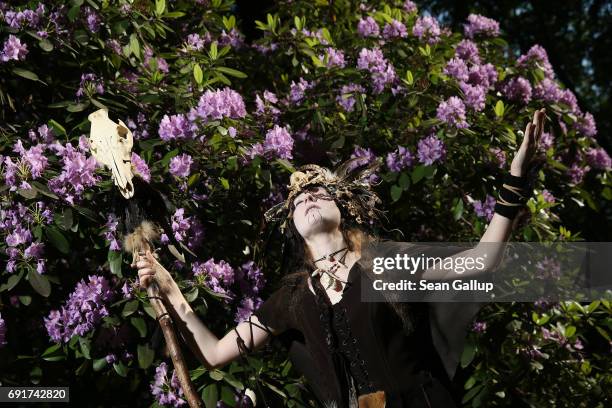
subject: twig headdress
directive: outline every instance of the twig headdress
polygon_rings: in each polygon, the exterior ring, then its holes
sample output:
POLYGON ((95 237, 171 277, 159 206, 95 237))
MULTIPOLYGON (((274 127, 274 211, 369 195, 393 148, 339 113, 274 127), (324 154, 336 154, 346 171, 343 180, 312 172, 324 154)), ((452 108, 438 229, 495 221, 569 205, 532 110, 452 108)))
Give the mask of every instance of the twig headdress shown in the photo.
POLYGON ((358 224, 369 226, 381 220, 382 211, 375 206, 382 202, 373 190, 370 178, 381 164, 377 161, 358 171, 360 158, 355 158, 342 163, 333 171, 318 165, 310 164, 299 167, 290 177, 289 191, 286 200, 275 205, 265 212, 266 222, 280 222, 280 229, 282 233, 287 227, 287 223, 293 217, 293 199, 303 191, 306 187, 319 185, 325 187, 334 200, 350 214, 358 224))

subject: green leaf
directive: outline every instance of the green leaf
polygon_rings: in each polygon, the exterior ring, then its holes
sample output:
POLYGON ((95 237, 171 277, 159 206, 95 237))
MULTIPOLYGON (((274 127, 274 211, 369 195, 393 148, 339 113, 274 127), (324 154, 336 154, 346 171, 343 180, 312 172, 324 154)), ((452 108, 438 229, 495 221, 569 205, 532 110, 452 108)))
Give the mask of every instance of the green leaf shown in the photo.
POLYGON ((110 272, 120 277, 123 277, 122 272, 122 252, 109 249, 107 258, 109 263, 110 272))
POLYGON ((147 332, 147 328, 144 319, 143 319, 139 317, 132 317, 130 320, 131 324, 138 330, 141 337, 145 337, 147 332))
POLYGON ((126 377, 127 375, 128 368, 121 362, 117 362, 113 364, 113 366, 118 375, 119 375, 122 377, 126 377))
POLYGON ((50 356, 51 355, 61 347, 61 343, 57 343, 49 347, 45 350, 41 356, 42 357, 50 356))
POLYGON ((576 327, 574 326, 568 326, 565 330, 565 336, 569 338, 573 336, 576 332, 576 327))
POLYGON ((199 64, 195 64, 193 68, 193 72, 194 78, 198 84, 202 84, 203 78, 203 73, 201 68, 199 64))
POLYGON ((163 14, 165 10, 166 7, 165 0, 156 0, 156 14, 159 16, 163 14))
POLYGON ((220 181, 224 189, 229 190, 230 187, 228 179, 221 177, 220 176, 220 181))
POLYGON ((398 201, 400 199, 403 192, 403 190, 400 186, 396 185, 392 185, 391 188, 390 194, 393 201, 394 202, 398 201))
POLYGON ((64 127, 56 121, 52 119, 51 118, 48 122, 48 125, 53 128, 54 132, 57 134, 67 135, 67 133, 64 127))
POLYGON ((125 304, 123 309, 122 311, 122 315, 123 317, 127 317, 134 313, 138 309, 139 305, 139 301, 137 300, 131 300, 125 304))
POLYGON ((464 210, 464 206, 463 201, 461 198, 457 198, 454 206, 452 212, 453 210, 453 219, 456 221, 460 219, 462 215, 464 210))
POLYGON ((82 337, 79 337, 79 342, 81 350, 81 351, 86 359, 91 359, 90 352, 91 345, 90 341, 82 337))
POLYGON ((130 35, 130 40, 129 45, 130 43, 130 49, 135 56, 140 59, 140 46, 137 35, 134 33, 130 35))
POLYGON ((32 300, 31 296, 19 296, 19 299, 22 304, 26 306, 28 306, 31 304, 31 300, 32 300))
POLYGON ((224 376, 224 372, 220 370, 216 369, 215 370, 211 370, 209 373, 210 378, 216 381, 218 381, 222 380, 224 376))
POLYGON ((498 117, 503 117, 503 116, 505 112, 505 108, 504 104, 502 100, 498 100, 494 108, 495 115, 498 117))
POLYGON ((218 51, 217 42, 215 41, 214 40, 211 44, 209 53, 208 53, 211 60, 216 60, 218 56, 218 51))
POLYGON ((138 345, 137 347, 138 361, 139 367, 143 369, 147 369, 153 362, 155 355, 154 351, 149 346, 145 344, 146 345, 138 345))
POLYGON ((218 71, 222 72, 231 76, 239 78, 247 78, 247 74, 244 73, 235 69, 230 68, 226 67, 216 67, 215 69, 218 71))
POLYGON ((412 172, 411 177, 412 175, 412 180, 413 184, 415 184, 419 182, 425 175, 425 166, 423 165, 417 165, 412 172))
POLYGON ((108 365, 106 358, 99 358, 101 359, 97 359, 93 360, 93 370, 96 372, 100 371, 108 365))
POLYGON ((43 40, 39 41, 39 47, 45 51, 47 52, 51 52, 52 51, 54 47, 52 43, 49 40, 45 39, 41 39, 43 40))
POLYGON ((473 360, 475 356, 476 352, 476 348, 474 343, 470 341, 471 342, 467 342, 464 348, 461 358, 461 367, 464 368, 468 366, 473 360))
POLYGON ((85 102, 74 104, 69 105, 66 109, 69 112, 74 112, 72 113, 79 112, 80 112, 84 110, 91 105, 89 101, 85 101, 85 102))
POLYGON ((402 173, 399 178, 398 183, 398 184, 404 191, 408 190, 408 189, 410 185, 410 176, 406 173, 402 173))
POLYGON ((406 80, 408 84, 409 85, 413 85, 414 81, 413 75, 411 71, 409 70, 407 70, 406 75, 406 80))
POLYGON ((216 408, 218 399, 218 392, 216 384, 210 384, 205 387, 202 393, 202 398, 206 408, 216 408))
POLYGON ((7 290, 9 291, 15 287, 19 282, 23 276, 24 274, 22 271, 21 273, 12 275, 8 278, 6 283, 0 286, 0 292, 7 290))
POLYGON ((20 68, 14 68, 12 72, 17 75, 30 80, 35 81, 39 81, 39 79, 38 75, 31 71, 20 68))
POLYGON ((51 292, 51 286, 47 277, 38 273, 38 272, 34 270, 30 270, 27 277, 30 284, 35 291, 44 297, 48 297, 51 292))

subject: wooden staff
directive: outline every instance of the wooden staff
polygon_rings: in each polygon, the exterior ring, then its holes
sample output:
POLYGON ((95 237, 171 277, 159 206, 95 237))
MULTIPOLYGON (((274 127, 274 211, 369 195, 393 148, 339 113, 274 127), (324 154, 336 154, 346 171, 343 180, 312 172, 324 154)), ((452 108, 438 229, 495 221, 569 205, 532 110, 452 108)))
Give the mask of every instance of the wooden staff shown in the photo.
MULTIPOLYGON (((177 373, 180 384, 186 398, 191 408, 201 408, 203 405, 199 395, 195 390, 191 381, 187 367, 169 314, 161 296, 159 294, 159 286, 154 280, 147 288, 148 297, 152 306, 155 311, 157 320, 161 327, 173 364, 174 368, 177 373)), ((132 256, 132 264, 135 264, 137 260, 145 258, 139 255, 139 252, 153 251, 153 242, 158 238, 159 234, 158 230, 150 221, 143 221, 139 227, 137 227, 133 233, 126 235, 123 247, 126 252, 131 252, 132 256)))

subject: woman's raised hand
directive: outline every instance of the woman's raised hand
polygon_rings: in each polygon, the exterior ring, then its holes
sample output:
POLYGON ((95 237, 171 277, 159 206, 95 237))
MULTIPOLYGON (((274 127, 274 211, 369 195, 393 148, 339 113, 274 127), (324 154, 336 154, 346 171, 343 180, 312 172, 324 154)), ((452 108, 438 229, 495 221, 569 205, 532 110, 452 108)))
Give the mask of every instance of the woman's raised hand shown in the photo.
POLYGON ((512 162, 510 171, 512 175, 519 177, 525 176, 535 155, 544 127, 544 121, 546 116, 544 107, 534 113, 533 119, 527 126, 525 130, 522 142, 512 162))

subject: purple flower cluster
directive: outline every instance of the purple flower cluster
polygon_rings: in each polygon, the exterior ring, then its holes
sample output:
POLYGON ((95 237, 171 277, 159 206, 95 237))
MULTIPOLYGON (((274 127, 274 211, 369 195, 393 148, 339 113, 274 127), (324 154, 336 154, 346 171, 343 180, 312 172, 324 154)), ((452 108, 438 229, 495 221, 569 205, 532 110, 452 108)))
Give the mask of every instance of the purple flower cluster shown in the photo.
POLYGON ((470 127, 466 121, 465 113, 465 106, 462 100, 455 96, 450 96, 447 100, 443 101, 438 105, 437 112, 437 118, 445 123, 458 129, 470 127))
POLYGON ((90 275, 87 283, 84 279, 78 283, 75 289, 70 295, 64 306, 59 310, 52 310, 44 320, 47 331, 53 341, 66 343, 75 335, 82 336, 95 328, 102 318, 109 315, 107 304, 114 296, 114 293, 110 286, 109 282, 104 276, 90 275))
POLYGON ((99 177, 95 176, 95 171, 98 165, 96 159, 92 156, 87 157, 82 151, 83 147, 79 144, 79 150, 75 149, 70 142, 63 146, 58 142, 48 147, 55 150, 58 155, 62 158, 63 167, 61 173, 48 181, 48 187, 56 194, 72 205, 80 198, 85 188, 93 186, 99 181, 99 177))
POLYGON ((441 33, 440 27, 436 19, 430 16, 422 16, 424 17, 419 17, 416 21, 412 31, 412 34, 422 40, 425 40, 427 43, 432 44, 439 42, 441 33))
POLYGON ((6 324, 0 313, 0 348, 5 346, 7 344, 6 337, 6 324))
POLYGON ((263 143, 256 143, 247 150, 247 154, 251 159, 257 156, 263 156, 270 160, 276 157, 283 159, 293 159, 292 153, 294 145, 294 139, 287 128, 275 124, 274 128, 267 131, 265 139, 263 143))
POLYGON ((194 137, 197 127, 182 114, 172 115, 173 116, 164 115, 159 126, 158 133, 161 139, 165 141, 178 140, 188 140, 194 137))
POLYGON ((30 264, 36 263, 36 269, 39 274, 43 274, 46 269, 46 261, 43 256, 44 252, 44 244, 40 242, 33 242, 33 235, 30 229, 31 224, 40 225, 44 225, 53 222, 53 215, 51 211, 42 201, 38 201, 31 209, 18 202, 15 208, 0 209, 0 231, 5 237, 5 242, 7 247, 5 251, 9 258, 6 264, 5 270, 10 273, 15 272, 17 263, 21 261, 30 264))
POLYGON ((592 114, 588 112, 584 113, 586 114, 580 116, 574 125, 577 132, 585 136, 590 137, 595 137, 597 133, 596 123, 592 114))
POLYGON ((512 78, 504 84, 503 91, 507 98, 513 101, 518 102, 525 105, 528 104, 532 97, 532 88, 530 82, 525 78, 520 76, 512 78))
POLYGON ((446 156, 446 148, 443 142, 436 136, 432 134, 420 140, 417 145, 417 155, 419 160, 422 164, 429 165, 433 164, 436 162, 444 160, 446 156))
POLYGON ((10 28, 16 29, 20 29, 24 27, 28 27, 34 29, 40 29, 46 9, 44 3, 39 3, 36 10, 30 9, 25 9, 20 11, 8 10, 4 12, 4 19, 10 28))
POLYGON ((354 110, 354 106, 356 102, 356 95, 364 93, 365 89, 360 85, 352 83, 342 86, 339 94, 336 98, 337 103, 347 112, 351 112, 354 110))
POLYGON ((588 148, 585 153, 587 162, 594 168, 604 170, 609 170, 612 166, 612 160, 606 151, 602 148, 588 148))
POLYGON ((415 3, 409 0, 406 0, 403 5, 403 9, 408 13, 416 13, 417 11, 417 7, 415 3))
POLYGON ((360 51, 357 63, 357 67, 360 69, 369 71, 372 77, 373 87, 374 94, 380 94, 384 89, 387 84, 393 84, 396 80, 396 73, 394 68, 390 62, 384 58, 382 51, 379 48, 369 49, 364 48, 360 51))
POLYGON ((160 57, 154 59, 154 50, 149 46, 145 46, 143 51, 144 61, 144 66, 149 68, 153 70, 154 69, 164 73, 169 73, 169 67, 166 60, 160 57))
POLYGON ((546 78, 554 78, 554 71, 552 65, 550 64, 546 50, 541 46, 536 44, 530 48, 526 54, 520 56, 517 60, 517 66, 523 68, 538 68, 542 69, 546 78))
POLYGON ((408 34, 407 30, 405 25, 399 21, 394 19, 391 23, 386 24, 383 29, 383 38, 387 39, 402 38, 406 38, 408 34))
POLYGON ((210 33, 207 32, 204 37, 196 33, 187 35, 187 42, 186 40, 187 49, 191 49, 197 51, 201 51, 207 43, 211 42, 211 38, 210 33))
POLYGON ((472 203, 475 212, 478 217, 485 218, 488 222, 492 219, 494 212, 494 208, 496 204, 496 199, 492 196, 487 194, 485 201, 475 200, 472 203))
POLYGON ((560 279, 561 275, 561 265, 559 261, 553 258, 545 257, 536 263, 536 277, 539 279, 552 279, 556 280, 560 279))
POLYGON ((390 171, 395 172, 399 172, 406 168, 411 167, 414 161, 414 156, 407 148, 399 145, 396 151, 388 153, 386 160, 386 164, 390 171))
POLYGON ((498 77, 496 68, 491 63, 481 64, 478 48, 476 44, 469 40, 463 40, 455 47, 455 57, 449 60, 444 70, 444 73, 454 78, 458 81, 463 94, 463 101, 466 106, 478 112, 483 110, 485 106, 487 92, 496 82, 498 77))
POLYGON ((294 142, 293 138, 286 127, 281 127, 275 124, 274 128, 267 131, 263 146, 266 153, 271 152, 276 156, 283 159, 292 159, 292 153, 294 142))
POLYGON ((460 59, 466 62, 470 62, 476 64, 480 64, 480 59, 479 52, 477 44, 470 40, 464 39, 457 44, 455 48, 455 56, 460 59))
POLYGON ((305 96, 305 92, 310 89, 315 85, 312 82, 306 81, 301 76, 298 82, 292 81, 290 85, 290 90, 289 99, 293 104, 300 105, 303 100, 305 96))
MULTIPOLYGON (((331 47, 328 47, 326 51, 327 59, 326 67, 329 68, 337 67, 340 68, 344 68, 346 64, 345 59, 344 53, 341 51, 331 47)), ((325 56, 320 54, 319 58, 321 61, 325 61, 325 56)))
POLYGON ((366 166, 374 162, 377 158, 374 152, 369 148, 364 148, 360 146, 355 146, 354 150, 349 158, 354 159, 358 159, 351 163, 349 169, 353 170, 360 167, 366 166))
POLYGON ((151 176, 150 170, 147 164, 139 155, 132 151, 131 158, 131 163, 133 168, 138 175, 146 182, 150 182, 151 176))
POLYGON ((105 225, 104 232, 105 239, 110 243, 109 248, 114 251, 121 251, 121 245, 117 239, 115 235, 116 234, 119 221, 117 217, 114 213, 109 213, 107 216, 107 221, 105 225))
POLYGON ((278 99, 276 95, 272 92, 265 90, 263 94, 263 99, 258 93, 255 100, 256 106, 255 116, 268 116, 272 117, 275 122, 280 114, 280 111, 276 105, 278 103, 278 99))
POLYGON ((464 26, 464 32, 467 37, 471 39, 479 35, 491 37, 498 36, 499 34, 499 23, 492 19, 485 17, 481 15, 474 14, 470 14, 468 17, 467 22, 464 26))
POLYGON ((92 7, 86 6, 83 10, 85 17, 85 24, 89 31, 93 33, 97 33, 99 31, 101 23, 101 17, 92 7))
MULTIPOLYGON (((171 219, 171 225, 174 237, 177 241, 185 243, 191 249, 196 249, 201 245, 204 237, 204 229, 202 223, 194 216, 185 217, 185 212, 184 208, 178 208, 172 216, 171 219)), ((162 243, 168 243, 169 241, 168 237, 163 233, 161 239, 162 243)))
POLYGON ((31 129, 27 132, 30 139, 33 143, 40 142, 40 143, 49 144, 54 140, 55 136, 53 130, 45 124, 40 126, 35 130, 31 129))
POLYGON ((170 161, 169 168, 169 172, 176 177, 182 177, 186 178, 190 176, 192 167, 194 162, 191 156, 184 153, 180 155, 173 157, 170 161))
POLYGON ((248 261, 241 266, 236 272, 236 279, 238 282, 243 296, 237 309, 235 317, 235 321, 239 323, 246 320, 252 313, 260 307, 263 302, 259 295, 265 284, 265 278, 260 268, 252 261, 248 261))
POLYGON ((77 99, 78 99, 85 95, 89 97, 98 94, 104 94, 104 84, 103 80, 98 78, 94 73, 88 73, 86 74, 82 74, 80 82, 79 88, 76 93, 77 99))
POLYGON ((489 151, 490 151, 497 162, 499 168, 504 168, 506 164, 507 159, 506 154, 502 149, 498 148, 494 147, 496 148, 490 148, 489 151))
POLYGON ((242 96, 237 92, 227 87, 220 90, 218 89, 214 91, 208 90, 200 97, 199 102, 196 108, 192 108, 189 113, 189 119, 193 122, 196 118, 200 118, 206 122, 212 119, 217 120, 224 118, 232 118, 236 119, 246 117, 246 112, 245 105, 242 96))
POLYGON ((168 380, 168 368, 166 362, 161 362, 159 366, 156 368, 156 372, 154 378, 154 382, 149 386, 152 394, 160 405, 169 405, 177 407, 187 404, 186 400, 182 398, 184 394, 175 370, 173 370, 171 378, 168 380))
POLYGON ((211 258, 204 263, 194 262, 192 269, 194 273, 194 276, 204 276, 205 281, 207 286, 216 293, 222 294, 226 296, 226 301, 228 302, 234 299, 235 295, 230 289, 235 281, 235 272, 231 265, 222 259, 217 264, 213 258, 211 258))
POLYGON ((474 321, 472 327, 472 331, 479 334, 486 332, 487 327, 487 323, 482 321, 474 321))
POLYGON ((0 52, 0 62, 6 62, 12 60, 20 61, 25 59, 28 53, 27 45, 21 42, 19 38, 11 34, 8 39, 4 43, 3 48, 0 52))
POLYGON ((26 150, 23 145, 21 140, 17 140, 12 150, 21 157, 14 162, 9 155, 3 159, 0 156, 0 165, 4 161, 5 167, 4 176, 6 185, 10 187, 9 191, 14 191, 19 188, 24 189, 31 189, 30 184, 25 180, 32 179, 36 179, 41 177, 48 164, 48 159, 44 156, 44 152, 47 145, 43 143, 35 145, 26 150))
POLYGON ((571 183, 578 184, 582 182, 586 173, 590 170, 590 166, 583 166, 578 163, 573 163, 567 172, 570 179, 571 183))
POLYGON ((545 188, 542 192, 542 195, 545 202, 550 203, 555 203, 556 199, 552 193, 546 189, 545 188))
POLYGON ((363 18, 359 20, 357 27, 358 34, 362 37, 378 37, 380 33, 380 27, 372 17, 369 16, 364 19, 363 18))
POLYGON ((218 40, 219 46, 223 47, 228 45, 235 49, 241 49, 245 44, 244 39, 244 35, 235 28, 233 28, 227 33, 223 29, 218 40))
POLYGON ((538 148, 541 150, 539 151, 545 152, 549 149, 554 146, 555 139, 554 138, 553 134, 549 132, 543 132, 541 136, 540 141, 538 148))

